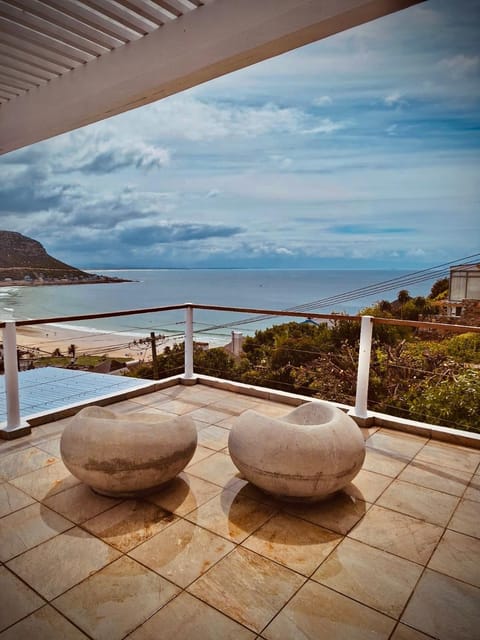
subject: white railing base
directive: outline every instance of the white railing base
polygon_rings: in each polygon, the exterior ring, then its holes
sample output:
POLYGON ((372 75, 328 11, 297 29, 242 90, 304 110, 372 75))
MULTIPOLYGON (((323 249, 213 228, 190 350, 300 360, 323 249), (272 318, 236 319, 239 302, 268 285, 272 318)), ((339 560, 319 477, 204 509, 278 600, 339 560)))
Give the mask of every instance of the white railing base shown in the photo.
POLYGON ((0 428, 0 440, 11 440, 25 436, 31 434, 31 427, 27 422, 18 426, 10 428, 0 428))

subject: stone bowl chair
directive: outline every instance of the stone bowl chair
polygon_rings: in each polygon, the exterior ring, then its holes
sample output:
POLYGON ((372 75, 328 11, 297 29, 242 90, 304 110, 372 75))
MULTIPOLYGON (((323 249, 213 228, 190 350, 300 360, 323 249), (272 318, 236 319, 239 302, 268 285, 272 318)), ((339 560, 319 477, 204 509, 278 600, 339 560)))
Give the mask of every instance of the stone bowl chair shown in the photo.
POLYGON ((246 479, 261 489, 282 499, 314 501, 325 498, 347 485, 361 469, 365 456, 365 445, 362 432, 353 419, 339 409, 325 402, 315 401, 300 406, 284 416, 275 418, 259 414, 253 410, 248 410, 238 417, 230 432, 228 444, 232 461, 246 479))
POLYGON ((118 414, 101 407, 93 406, 84 408, 72 418, 62 434, 60 445, 61 456, 65 465, 74 476, 88 485, 99 494, 115 497, 131 497, 152 492, 179 474, 193 457, 197 444, 197 432, 193 419, 187 416, 176 416, 168 417, 158 413, 141 412, 129 414, 118 414))

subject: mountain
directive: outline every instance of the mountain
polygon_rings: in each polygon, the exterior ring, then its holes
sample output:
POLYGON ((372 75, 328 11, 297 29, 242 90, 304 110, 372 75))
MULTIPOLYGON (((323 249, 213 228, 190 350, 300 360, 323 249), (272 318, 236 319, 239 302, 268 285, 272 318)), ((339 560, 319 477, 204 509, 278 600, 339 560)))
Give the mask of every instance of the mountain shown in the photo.
POLYGON ((118 279, 90 274, 60 261, 49 255, 40 242, 16 232, 0 230, 0 284, 20 281, 24 284, 61 284, 101 282, 110 282, 119 281, 118 279))

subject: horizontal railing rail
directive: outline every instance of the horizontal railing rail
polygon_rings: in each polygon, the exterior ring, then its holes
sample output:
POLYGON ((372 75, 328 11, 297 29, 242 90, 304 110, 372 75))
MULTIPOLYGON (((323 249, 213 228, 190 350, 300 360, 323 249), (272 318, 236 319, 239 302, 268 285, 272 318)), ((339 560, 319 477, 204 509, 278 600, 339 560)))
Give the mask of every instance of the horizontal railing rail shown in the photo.
MULTIPOLYGON (((4 360, 7 421, 4 431, 12 432, 22 427, 20 413, 16 335, 16 327, 112 318, 125 316, 158 313, 175 310, 185 310, 184 338, 185 342, 184 367, 184 379, 194 379, 193 355, 194 347, 194 329, 193 314, 194 310, 206 310, 235 313, 262 315, 272 317, 284 317, 336 321, 351 321, 360 323, 360 336, 355 405, 350 414, 359 419, 368 419, 367 407, 373 325, 390 325, 437 331, 459 333, 471 332, 480 334, 480 327, 454 324, 390 318, 382 318, 365 315, 346 315, 339 313, 326 314, 291 310, 279 310, 200 304, 187 302, 179 304, 87 314, 49 317, 21 320, 5 320, 0 323, 0 327, 3 331, 4 360)), ((242 323, 240 319, 236 324, 240 327, 242 323)))

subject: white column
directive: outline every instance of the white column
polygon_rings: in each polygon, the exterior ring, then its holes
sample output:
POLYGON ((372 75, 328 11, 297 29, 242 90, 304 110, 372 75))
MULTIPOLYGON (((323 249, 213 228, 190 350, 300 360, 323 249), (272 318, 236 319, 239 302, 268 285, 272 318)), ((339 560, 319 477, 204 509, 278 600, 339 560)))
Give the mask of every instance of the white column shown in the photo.
POLYGON ((242 341, 242 336, 243 336, 242 332, 238 331, 232 331, 232 352, 234 356, 239 356, 241 351, 242 341))
POLYGON ((5 371, 5 386, 7 414, 7 423, 6 430, 12 430, 19 427, 21 423, 20 412, 17 355, 16 332, 15 321, 7 321, 3 330, 4 365, 5 371))
POLYGON ((185 313, 185 365, 184 378, 189 379, 193 378, 193 306, 186 306, 185 313))
POLYGON ((368 403, 368 397, 369 375, 371 352, 373 323, 373 316, 363 316, 361 320, 359 355, 357 374, 357 382, 355 407, 351 415, 364 419, 368 417, 367 407, 368 403))

